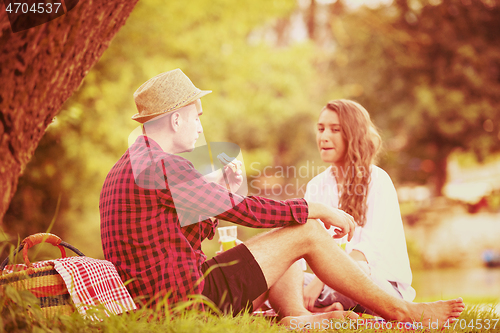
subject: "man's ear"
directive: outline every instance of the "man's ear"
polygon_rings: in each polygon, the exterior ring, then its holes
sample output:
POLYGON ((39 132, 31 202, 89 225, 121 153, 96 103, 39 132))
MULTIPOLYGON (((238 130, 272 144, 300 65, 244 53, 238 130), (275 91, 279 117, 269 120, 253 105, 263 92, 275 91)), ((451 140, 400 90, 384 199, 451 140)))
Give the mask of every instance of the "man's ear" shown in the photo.
POLYGON ((170 118, 170 124, 173 130, 176 132, 179 130, 180 125, 182 121, 182 118, 179 112, 174 112, 170 118))

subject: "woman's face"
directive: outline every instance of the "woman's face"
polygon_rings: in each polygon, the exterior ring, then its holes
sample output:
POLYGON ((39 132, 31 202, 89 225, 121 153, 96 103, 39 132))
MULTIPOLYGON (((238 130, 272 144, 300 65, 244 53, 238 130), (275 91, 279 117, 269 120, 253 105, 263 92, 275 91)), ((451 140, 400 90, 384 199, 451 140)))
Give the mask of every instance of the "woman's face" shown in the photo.
POLYGON ((321 158, 324 162, 334 164, 340 167, 343 166, 345 154, 346 154, 346 143, 341 130, 338 114, 337 112, 324 108, 320 114, 317 126, 317 143, 321 158))

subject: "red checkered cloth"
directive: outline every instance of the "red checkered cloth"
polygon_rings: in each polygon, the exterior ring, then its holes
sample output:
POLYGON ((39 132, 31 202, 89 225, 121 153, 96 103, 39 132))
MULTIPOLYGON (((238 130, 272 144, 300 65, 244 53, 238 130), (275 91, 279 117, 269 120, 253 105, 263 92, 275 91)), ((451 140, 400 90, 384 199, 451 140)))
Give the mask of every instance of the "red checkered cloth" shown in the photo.
POLYGON ((118 274, 114 265, 108 261, 95 259, 81 256, 83 257, 69 257, 53 260, 55 270, 60 274, 64 281, 75 305, 81 315, 86 316, 86 311, 93 306, 101 304, 105 307, 107 316, 111 313, 118 314, 136 309, 136 306, 118 274))

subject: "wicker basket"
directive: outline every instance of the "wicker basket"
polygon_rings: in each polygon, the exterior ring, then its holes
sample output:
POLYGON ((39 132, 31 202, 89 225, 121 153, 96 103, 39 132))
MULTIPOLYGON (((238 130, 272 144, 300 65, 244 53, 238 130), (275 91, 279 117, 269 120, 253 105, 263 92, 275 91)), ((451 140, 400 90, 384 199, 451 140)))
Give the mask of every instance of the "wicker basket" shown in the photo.
POLYGON ((38 298, 40 306, 45 316, 51 317, 57 314, 70 314, 76 310, 67 288, 62 278, 54 268, 52 263, 48 262, 41 267, 34 267, 28 258, 28 249, 39 243, 46 242, 58 247, 60 249, 62 258, 66 257, 65 247, 69 249, 81 256, 85 255, 69 244, 62 241, 58 236, 47 233, 39 233, 27 237, 21 243, 18 249, 14 252, 14 256, 22 250, 25 264, 15 265, 6 265, 10 261, 8 256, 0 266, 0 297, 4 294, 3 288, 8 284, 18 290, 28 290, 38 298))

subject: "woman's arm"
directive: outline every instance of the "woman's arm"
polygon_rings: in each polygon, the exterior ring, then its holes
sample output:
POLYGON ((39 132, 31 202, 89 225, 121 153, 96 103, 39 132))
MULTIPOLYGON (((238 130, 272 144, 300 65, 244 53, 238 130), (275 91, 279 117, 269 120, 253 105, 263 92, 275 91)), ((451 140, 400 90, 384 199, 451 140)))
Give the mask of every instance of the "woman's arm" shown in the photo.
POLYGON ((304 305, 309 311, 313 311, 315 303, 321 293, 322 289, 323 291, 324 284, 319 278, 315 276, 311 282, 305 287, 303 292, 304 300, 304 305))
POLYGON ((357 250, 353 250, 349 255, 356 261, 361 261, 368 262, 364 254, 361 252, 357 250))
POLYGON ((371 275, 371 270, 367 260, 364 254, 361 252, 357 250, 353 250, 349 255, 351 258, 355 260, 358 265, 368 276, 371 275))

